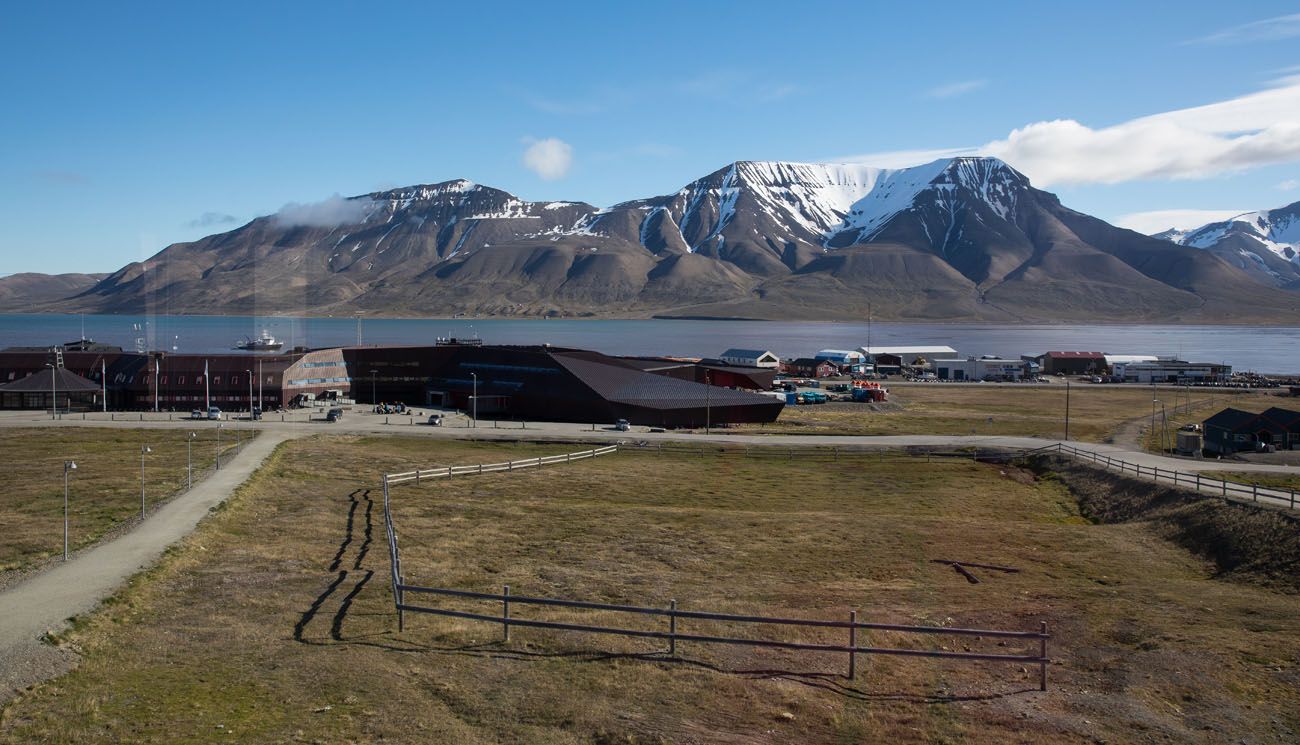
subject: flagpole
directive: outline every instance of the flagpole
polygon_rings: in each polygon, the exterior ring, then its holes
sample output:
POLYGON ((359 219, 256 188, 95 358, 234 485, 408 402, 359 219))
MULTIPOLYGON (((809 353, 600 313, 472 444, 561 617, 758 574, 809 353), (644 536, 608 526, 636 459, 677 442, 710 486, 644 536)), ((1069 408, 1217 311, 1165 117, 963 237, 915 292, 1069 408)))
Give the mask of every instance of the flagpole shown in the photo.
POLYGON ((205 359, 205 370, 204 374, 205 384, 205 408, 209 409, 211 408, 210 397, 209 372, 208 361, 205 359))
POLYGON ((106 361, 101 357, 101 373, 102 395, 102 411, 107 414, 106 374, 106 361))

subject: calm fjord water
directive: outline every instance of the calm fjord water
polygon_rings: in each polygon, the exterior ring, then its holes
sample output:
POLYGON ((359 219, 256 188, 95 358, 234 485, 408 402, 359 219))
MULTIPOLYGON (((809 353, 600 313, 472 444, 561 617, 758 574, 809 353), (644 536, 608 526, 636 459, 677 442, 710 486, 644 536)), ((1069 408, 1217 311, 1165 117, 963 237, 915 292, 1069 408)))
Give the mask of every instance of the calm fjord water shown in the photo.
MULTIPOLYGON (((432 344, 437 336, 478 336, 490 344, 549 344, 591 349, 611 354, 716 356, 729 347, 769 349, 784 357, 805 356, 825 348, 853 349, 868 343, 867 323, 676 320, 557 320, 373 319, 360 322, 363 344, 432 344)), ((1077 350, 1127 354, 1175 355, 1193 361, 1227 362, 1239 370, 1300 374, 1300 327, 1168 326, 1140 325, 982 325, 874 322, 869 330, 872 345, 950 345, 964 355, 1017 356, 1055 350, 1077 350)), ((43 346, 75 340, 83 333, 94 340, 133 349, 139 338, 146 348, 205 353, 230 352, 235 342, 267 330, 286 344, 316 347, 356 344, 358 322, 352 317, 326 318, 214 316, 104 316, 0 314, 0 346, 43 346)))

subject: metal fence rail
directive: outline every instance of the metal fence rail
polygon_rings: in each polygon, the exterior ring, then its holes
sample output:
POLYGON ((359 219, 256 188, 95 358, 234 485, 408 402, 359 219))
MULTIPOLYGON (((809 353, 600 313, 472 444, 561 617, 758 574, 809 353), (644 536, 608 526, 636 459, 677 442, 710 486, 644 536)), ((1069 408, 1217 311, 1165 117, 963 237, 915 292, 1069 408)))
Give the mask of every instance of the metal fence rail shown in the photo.
POLYGON ((1150 478, 1156 483, 1166 483, 1173 486, 1191 489, 1199 493, 1206 493, 1235 501, 1270 504, 1295 510, 1298 503, 1296 490, 1262 487, 1258 484, 1250 484, 1210 478, 1198 473, 1190 473, 1144 466, 1061 443, 1022 452, 1023 457, 1053 454, 1086 462, 1125 474, 1130 473, 1140 478, 1150 478))
MULTIPOLYGON (((507 585, 500 594, 413 585, 405 583, 397 535, 390 507, 390 486, 406 483, 419 483, 424 480, 498 472, 565 463, 618 452, 638 452, 743 455, 747 457, 797 457, 794 449, 777 450, 774 454, 755 449, 707 451, 703 448, 630 446, 624 443, 578 452, 499 463, 420 469, 383 476, 384 517, 389 547, 391 588, 400 631, 404 630, 404 613, 411 612, 501 624, 505 641, 509 640, 511 626, 616 635, 627 637, 667 640, 669 655, 675 654, 678 641, 847 654, 849 679, 855 678, 857 654, 872 654, 1028 664, 1038 665, 1040 690, 1047 690, 1047 622, 1041 622, 1039 632, 921 626, 859 622, 856 611, 849 611, 847 620, 806 619, 681 610, 673 599, 666 608, 647 607, 565 599, 511 595, 507 585), (1038 643, 1037 653, 1003 654, 859 645, 856 637, 860 630, 925 635, 946 635, 1016 639, 1038 643), (679 619, 765 626, 790 626, 845 630, 847 644, 814 643, 779 639, 755 639, 681 632, 678 628, 679 619), (511 605, 558 607, 668 618, 668 629, 639 629, 511 617, 511 605), (407 593, 499 603, 500 615, 440 608, 408 601, 407 593)), ((799 458, 840 459, 841 451, 820 449, 798 450, 799 458)), ((979 458, 979 450, 935 453, 926 450, 925 456, 979 458)), ((858 451, 845 451, 842 455, 884 459, 885 451, 858 451)))

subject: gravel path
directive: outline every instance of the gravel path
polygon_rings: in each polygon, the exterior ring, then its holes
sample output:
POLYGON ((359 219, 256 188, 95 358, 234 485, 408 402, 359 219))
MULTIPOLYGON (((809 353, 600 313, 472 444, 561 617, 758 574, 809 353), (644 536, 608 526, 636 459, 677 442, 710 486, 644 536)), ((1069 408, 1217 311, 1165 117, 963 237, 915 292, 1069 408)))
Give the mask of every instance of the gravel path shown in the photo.
POLYGON ((221 469, 154 512, 142 525, 119 537, 82 552, 66 563, 60 563, 0 593, 0 702, 8 698, 13 692, 58 674, 75 664, 75 653, 45 644, 39 640, 46 632, 63 630, 71 617, 91 611, 132 575, 154 563, 168 545, 189 534, 210 509, 224 500, 257 469, 281 442, 307 432, 276 431, 262 433, 221 469))

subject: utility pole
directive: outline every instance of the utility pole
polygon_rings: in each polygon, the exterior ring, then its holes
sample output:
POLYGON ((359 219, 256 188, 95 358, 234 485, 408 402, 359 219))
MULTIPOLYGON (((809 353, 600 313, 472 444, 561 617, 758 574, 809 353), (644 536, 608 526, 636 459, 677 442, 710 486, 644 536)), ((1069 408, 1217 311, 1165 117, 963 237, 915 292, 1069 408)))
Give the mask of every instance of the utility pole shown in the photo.
POLYGON ((155 413, 159 412, 159 386, 161 361, 160 357, 154 357, 154 411, 155 413))
POLYGON ((253 422, 253 371, 250 369, 245 371, 248 375, 249 391, 249 421, 253 422))
POLYGON ((1070 406, 1070 382, 1067 378, 1065 382, 1066 387, 1065 408, 1065 440, 1069 441, 1070 437, 1069 430, 1070 406))
POLYGON ((1153 439, 1156 435, 1155 418, 1156 404, 1160 403, 1159 399, 1152 398, 1152 404, 1150 433, 1153 439))
POLYGON ((477 427, 477 373, 472 373, 472 412, 473 428, 477 427))
POLYGON ((106 374, 106 361, 101 357, 101 375, 102 397, 102 411, 107 414, 106 374))
POLYGON ((263 375, 262 360, 258 359, 258 406, 260 411, 263 407, 263 375))

